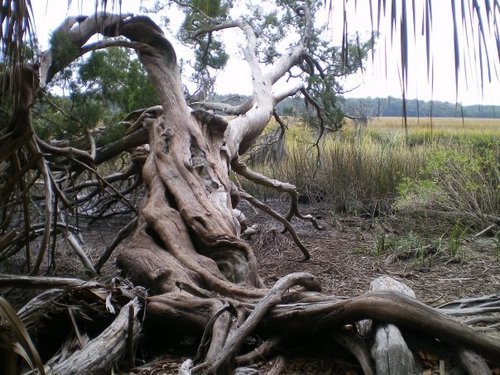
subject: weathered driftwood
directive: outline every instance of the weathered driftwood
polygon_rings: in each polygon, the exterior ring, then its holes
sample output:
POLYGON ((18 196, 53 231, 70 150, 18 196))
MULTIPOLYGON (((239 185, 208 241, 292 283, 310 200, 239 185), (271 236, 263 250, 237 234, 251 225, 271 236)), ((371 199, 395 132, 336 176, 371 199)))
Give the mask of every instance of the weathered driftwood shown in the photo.
POLYGON ((469 350, 463 349, 459 349, 457 355, 458 353, 458 358, 460 363, 468 375, 488 375, 492 373, 489 367, 483 358, 475 353, 469 350))
MULTIPOLYGON (((413 355, 409 349, 398 327, 392 324, 378 324, 375 328, 375 337, 374 344, 372 348, 372 356, 375 362, 377 374, 387 374, 392 375, 407 374, 412 374, 416 373, 415 363, 413 355)), ((370 291, 395 291, 406 295, 415 298, 415 294, 411 288, 404 284, 390 277, 384 276, 376 279, 371 282, 370 287, 370 291)))
POLYGON ((8 287, 23 288, 48 289, 53 288, 68 287, 81 286, 86 284, 89 285, 97 285, 96 283, 74 278, 51 277, 35 276, 30 276, 10 275, 4 274, 0 276, 0 288, 8 287))
POLYGON ((97 337, 89 342, 84 348, 78 351, 62 362, 57 363, 46 369, 46 374, 72 374, 79 375, 86 374, 90 375, 104 373, 109 373, 117 361, 119 361, 127 352, 126 352, 129 329, 129 316, 131 312, 135 323, 132 328, 133 342, 138 339, 141 325, 137 319, 140 306, 138 299, 134 299, 122 308, 113 323, 107 328, 97 337))
POLYGON ((372 369, 372 363, 369 351, 367 346, 365 342, 357 334, 353 329, 348 331, 341 331, 333 335, 333 339, 340 345, 353 354, 358 361, 365 375, 373 375, 374 373, 372 369))

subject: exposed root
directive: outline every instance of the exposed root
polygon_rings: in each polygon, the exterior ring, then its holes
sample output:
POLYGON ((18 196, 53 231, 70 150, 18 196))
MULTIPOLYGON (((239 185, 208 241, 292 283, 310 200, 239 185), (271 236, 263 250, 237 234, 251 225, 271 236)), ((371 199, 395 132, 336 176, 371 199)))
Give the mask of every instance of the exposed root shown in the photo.
POLYGON ((105 373, 110 371, 114 365, 116 361, 123 357, 132 344, 127 345, 128 340, 127 338, 129 331, 133 336, 129 339, 133 342, 137 340, 139 336, 141 324, 137 321, 133 324, 131 330, 128 329, 130 319, 136 320, 140 309, 139 300, 135 299, 122 308, 113 323, 107 328, 97 337, 89 342, 86 346, 63 361, 52 365, 46 372, 56 374, 88 374, 105 373))
POLYGON ((488 375, 492 373, 489 367, 483 358, 472 351, 461 348, 458 351, 457 355, 460 363, 468 375, 488 375))
POLYGON ((285 356, 279 356, 275 357, 271 368, 267 373, 267 375, 278 375, 282 374, 286 366, 286 361, 284 357, 285 356))
POLYGON ((372 369, 371 359, 370 354, 365 342, 353 331, 339 331, 335 333, 334 332, 333 337, 334 341, 350 352, 358 361, 363 371, 364 375, 373 375, 374 373, 372 369))
POLYGON ((279 346, 282 341, 281 337, 274 337, 265 341, 259 346, 252 351, 234 358, 235 365, 239 367, 240 366, 248 365, 254 363, 266 360, 274 355, 278 349, 279 346))
POLYGON ((271 288, 266 296, 258 303, 253 311, 239 328, 232 332, 222 349, 212 363, 206 364, 208 368, 208 373, 218 374, 221 368, 223 372, 226 372, 228 363, 238 352, 243 342, 256 328, 260 323, 265 315, 275 306, 281 302, 283 296, 287 290, 296 285, 302 285, 308 289, 318 291, 320 288, 318 283, 312 275, 305 273, 294 273, 286 276, 281 279, 271 288))
POLYGON ((130 235, 137 226, 138 219, 135 218, 129 222, 125 227, 120 230, 118 234, 110 245, 106 249, 96 263, 95 268, 96 272, 100 272, 103 265, 104 265, 118 245, 125 239, 130 236, 130 235))
POLYGON ((294 228, 290 223, 290 222, 277 212, 273 210, 268 206, 262 202, 252 196, 243 190, 239 190, 240 196, 254 206, 258 208, 283 224, 286 229, 290 234, 296 244, 302 252, 306 260, 310 259, 310 253, 302 242, 299 238, 294 228))
POLYGON ((321 230, 323 229, 312 215, 302 215, 298 209, 298 197, 299 195, 295 186, 289 183, 283 182, 267 177, 252 170, 238 159, 234 159, 231 164, 233 171, 240 175, 257 184, 271 188, 277 191, 289 194, 290 198, 290 208, 288 214, 287 213, 286 218, 289 222, 293 216, 295 216, 300 219, 310 221, 316 229, 321 230))

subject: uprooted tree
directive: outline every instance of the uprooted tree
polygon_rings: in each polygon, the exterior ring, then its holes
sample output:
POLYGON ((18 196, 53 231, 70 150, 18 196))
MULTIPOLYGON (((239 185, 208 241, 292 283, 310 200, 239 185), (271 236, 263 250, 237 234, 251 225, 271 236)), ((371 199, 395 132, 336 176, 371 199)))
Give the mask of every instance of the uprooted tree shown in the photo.
MULTIPOLYGON (((42 56, 39 67, 15 67, 4 75, 5 83, 19 75, 22 83, 15 92, 10 119, 2 128, 1 174, 7 178, 2 186, 2 232, 0 246, 3 256, 25 249, 25 266, 31 277, 2 277, 1 284, 22 287, 57 287, 40 295, 17 313, 30 332, 41 334, 54 325, 47 316, 55 320, 69 313, 78 342, 69 344, 60 336, 62 353, 53 348, 44 371, 58 373, 98 373, 109 370, 119 358, 127 357, 124 366, 134 367, 133 353, 142 319, 167 333, 184 329, 201 337, 197 353, 181 368, 184 373, 231 373, 235 368, 254 363, 263 358, 279 358, 279 347, 297 337, 307 337, 326 344, 333 340, 353 353, 366 375, 373 372, 367 344, 351 325, 364 319, 371 319, 416 331, 437 345, 451 347, 469 371, 476 364, 486 371, 484 358, 494 364, 500 356, 500 342, 477 332, 406 295, 412 293, 399 286, 398 293, 379 290, 393 287, 375 286, 374 291, 363 296, 346 299, 320 294, 321 286, 313 275, 302 273, 290 274, 268 289, 260 279, 253 250, 241 237, 241 217, 236 207, 240 199, 244 199, 283 222, 307 259, 309 255, 289 223, 294 216, 317 225, 313 217, 300 215, 297 205, 298 194, 293 185, 270 179, 249 169, 240 159, 266 127, 279 100, 301 91, 315 109, 321 109, 303 83, 275 92, 275 84, 281 77, 298 72, 326 78, 322 64, 311 51, 315 42, 310 1, 297 1, 284 7, 284 17, 302 30, 301 38, 281 56, 276 54, 264 65, 259 59, 259 36, 266 35, 242 19, 219 19, 209 10, 196 13, 204 22, 202 27, 190 34, 209 53, 213 34, 224 29, 238 29, 245 38, 244 53, 252 74, 253 90, 251 97, 239 105, 198 102, 188 107, 174 49, 159 27, 148 17, 99 13, 92 16, 68 18, 54 34, 52 48, 42 56), (82 54, 111 46, 133 48, 157 91, 161 105, 133 112, 126 119, 127 135, 98 147, 93 133, 63 145, 40 140, 32 128, 31 110, 40 90, 60 71, 82 54), (100 201, 99 191, 106 191, 114 199, 130 203, 125 196, 142 183, 145 187, 145 196, 137 211, 137 217, 128 224, 96 263, 91 262, 80 248, 67 218, 70 211, 97 201, 104 207, 109 203, 100 201), (73 279, 37 277, 44 259, 52 260, 51 238, 61 232, 92 274, 98 271, 117 245, 117 264, 123 274, 135 287, 117 279, 109 286, 73 279), (233 184, 229 178, 230 171, 259 184, 290 194, 290 210, 286 216, 281 216, 233 184), (108 327, 92 340, 77 329, 76 314, 105 317, 108 327), (97 166, 124 152, 131 152, 130 165, 125 171, 102 177, 96 170, 97 166), (43 222, 32 223, 31 200, 42 200, 43 222), (259 335, 263 342, 245 354, 242 349, 251 335, 259 335), (24 230, 19 231, 10 224, 18 216, 23 217, 24 230), (235 117, 229 120, 207 111, 220 110, 235 117), (94 34, 104 35, 104 40, 87 43, 94 34), (86 180, 80 177, 90 172, 95 178, 86 180), (120 308, 120 312, 114 321, 110 316, 120 308), (63 353, 79 347, 72 356, 63 353), (31 239, 38 236, 40 240, 30 246, 31 239)), ((390 366, 399 365, 394 372, 413 368, 411 354, 405 353, 387 360, 390 366)), ((465 301, 466 306, 482 305, 474 311, 488 311, 492 300, 465 301)), ((383 348, 372 352, 379 372, 387 352, 383 348)), ((42 369, 36 356, 24 355, 34 367, 42 369)), ((200 55, 200 61, 210 62, 210 55, 200 55)), ((88 333, 99 330, 87 322, 88 333)), ((325 87, 333 90, 332 83, 326 80, 325 87)), ((200 77, 206 85, 207 74, 200 77)), ((277 24, 271 16, 266 21, 277 24)), ((363 328, 365 336, 371 330, 363 328)))

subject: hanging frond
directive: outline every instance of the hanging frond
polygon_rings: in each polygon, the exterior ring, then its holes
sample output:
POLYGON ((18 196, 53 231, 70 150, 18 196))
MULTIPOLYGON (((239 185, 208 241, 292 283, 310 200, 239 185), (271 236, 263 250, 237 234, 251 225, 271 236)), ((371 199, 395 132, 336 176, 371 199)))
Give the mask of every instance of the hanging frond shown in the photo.
POLYGON ((12 103, 16 104, 18 100, 19 90, 18 89, 22 81, 22 74, 18 74, 25 60, 26 52, 26 43, 32 37, 33 31, 32 23, 33 15, 31 0, 15 0, 11 1, 4 1, 0 8, 0 47, 1 51, 0 60, 0 72, 1 98, 0 102, 4 102, 5 97, 12 99, 12 103), (8 66, 10 69, 10 74, 5 74, 8 66))
POLYGON ((16 314, 13 308, 4 298, 0 297, 0 349, 3 349, 7 363, 5 363, 6 368, 16 374, 17 359, 14 353, 22 357, 32 370, 37 369, 39 374, 45 374, 44 368, 38 352, 33 344, 25 326, 16 314))
MULTIPOLYGON (((500 62, 500 36, 498 19, 500 14, 500 0, 450 0, 449 13, 440 14, 440 17, 451 17, 453 38, 451 50, 453 54, 456 96, 458 100, 460 82, 474 75, 482 89, 485 83, 499 78, 500 62)), ((390 41, 392 48, 400 50, 400 69, 402 88, 406 92, 409 73, 409 62, 416 57, 409 56, 413 51, 411 47, 421 37, 425 38, 425 46, 427 77, 432 85, 433 79, 432 74, 434 70, 431 44, 432 38, 438 31, 432 27, 433 19, 433 8, 431 0, 412 0, 411 3, 405 0, 369 0, 370 19, 373 31, 379 32, 386 17, 390 30, 390 34, 386 36, 390 41), (420 33, 417 33, 417 22, 421 24, 420 33)), ((343 39, 348 38, 345 4, 343 0, 343 39)), ((334 0, 325 0, 324 5, 332 12, 334 0)))

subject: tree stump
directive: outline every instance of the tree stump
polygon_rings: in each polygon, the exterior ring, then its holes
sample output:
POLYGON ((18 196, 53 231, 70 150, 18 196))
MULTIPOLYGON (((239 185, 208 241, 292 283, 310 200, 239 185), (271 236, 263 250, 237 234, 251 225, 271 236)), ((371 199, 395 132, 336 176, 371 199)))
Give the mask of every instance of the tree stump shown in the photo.
MULTIPOLYGON (((403 374, 415 374, 416 372, 414 357, 412 353, 409 349, 398 327, 392 324, 375 324, 374 343, 371 350, 372 356, 375 362, 376 370, 376 374, 392 374, 396 375, 403 374)), ((395 291, 406 295, 415 298, 415 294, 411 288, 404 284, 388 276, 383 276, 371 281, 370 288, 371 291, 395 291)))

